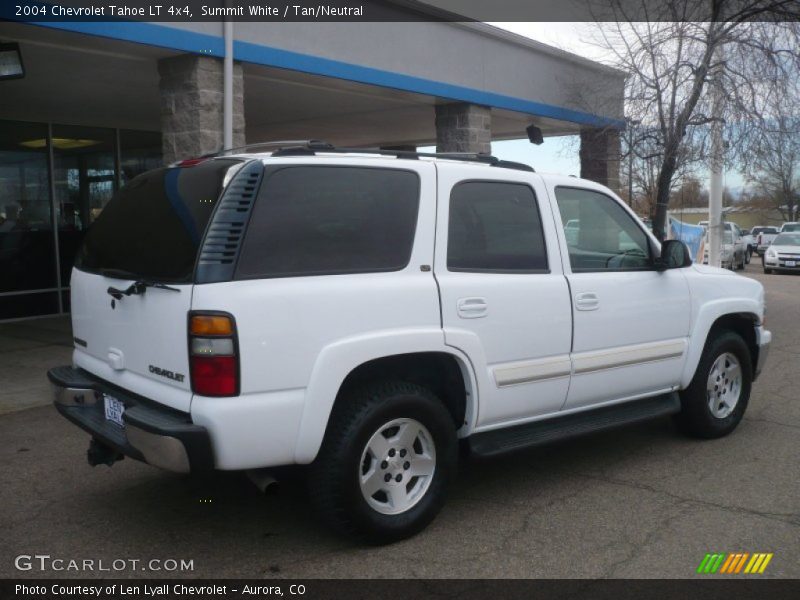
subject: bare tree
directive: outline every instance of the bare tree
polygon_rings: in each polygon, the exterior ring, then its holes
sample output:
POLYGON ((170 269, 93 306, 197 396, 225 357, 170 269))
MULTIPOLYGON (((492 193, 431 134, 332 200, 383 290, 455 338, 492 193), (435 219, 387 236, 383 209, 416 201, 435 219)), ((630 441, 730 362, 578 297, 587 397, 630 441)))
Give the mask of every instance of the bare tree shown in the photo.
POLYGON ((768 98, 769 110, 760 127, 751 132, 744 144, 740 159, 749 180, 754 183, 759 195, 780 212, 784 220, 792 221, 797 220, 800 206, 800 95, 794 81, 768 98))
MULTIPOLYGON (((638 125, 633 128, 632 135, 624 136, 622 161, 626 164, 632 160, 634 164, 630 165, 633 187, 638 193, 634 193, 634 206, 640 213, 645 214, 652 220, 655 216, 658 197, 659 176, 664 158, 664 149, 661 144, 658 130, 651 127, 647 128, 638 125)), ((682 144, 676 157, 676 164, 669 190, 671 194, 680 187, 687 178, 691 178, 704 152, 702 139, 691 139, 682 144)))
POLYGON ((723 119, 728 125, 728 140, 735 145, 744 127, 730 127, 734 123, 759 122, 764 113, 764 103, 774 85, 797 77, 800 72, 800 4, 795 0, 660 0, 609 0, 596 16, 600 22, 598 43, 609 52, 612 62, 629 74, 626 86, 626 111, 629 117, 646 125, 653 139, 649 141, 659 149, 652 228, 658 237, 663 235, 670 195, 682 161, 696 154, 686 149, 703 139, 710 123, 723 119), (708 90, 712 84, 719 86, 725 98, 725 109, 721 115, 712 110, 708 90))

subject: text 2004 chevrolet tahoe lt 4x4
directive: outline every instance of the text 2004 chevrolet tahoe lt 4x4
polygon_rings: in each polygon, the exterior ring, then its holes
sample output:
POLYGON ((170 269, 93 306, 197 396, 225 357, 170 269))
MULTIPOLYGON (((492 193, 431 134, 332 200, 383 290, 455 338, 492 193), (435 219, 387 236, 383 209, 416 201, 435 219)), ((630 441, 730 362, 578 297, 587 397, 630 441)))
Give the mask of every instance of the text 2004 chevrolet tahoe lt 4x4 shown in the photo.
POLYGON ((89 229, 70 281, 74 344, 73 365, 50 370, 59 412, 91 435, 90 463, 110 463, 124 455, 173 471, 240 470, 306 464, 310 496, 320 513, 335 527, 377 542, 396 540, 422 530, 439 512, 456 467, 459 442, 476 455, 492 455, 603 428, 670 414, 691 435, 712 439, 730 433, 743 418, 753 382, 767 356, 771 335, 764 327, 764 290, 758 282, 719 269, 692 264, 685 246, 675 240, 660 244, 611 190, 587 180, 536 174, 530 168, 491 159, 354 152, 313 144, 258 154, 225 155, 148 172, 126 184, 89 229))

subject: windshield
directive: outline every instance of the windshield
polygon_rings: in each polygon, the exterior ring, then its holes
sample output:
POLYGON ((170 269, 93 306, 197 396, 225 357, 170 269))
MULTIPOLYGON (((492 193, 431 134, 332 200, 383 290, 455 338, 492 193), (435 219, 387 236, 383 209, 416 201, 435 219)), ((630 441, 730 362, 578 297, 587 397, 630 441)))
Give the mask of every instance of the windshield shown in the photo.
POLYGON ((206 161, 191 167, 172 167, 152 170, 133 179, 119 191, 88 230, 76 260, 76 269, 129 279, 139 278, 160 282, 191 282, 199 246, 229 171, 243 163, 233 159, 217 159, 206 161))
POLYGON ((800 245, 800 233, 782 233, 775 238, 772 245, 783 245, 785 246, 800 245))
POLYGON ((791 224, 785 224, 782 229, 781 231, 784 232, 800 232, 800 223, 793 223, 791 224))

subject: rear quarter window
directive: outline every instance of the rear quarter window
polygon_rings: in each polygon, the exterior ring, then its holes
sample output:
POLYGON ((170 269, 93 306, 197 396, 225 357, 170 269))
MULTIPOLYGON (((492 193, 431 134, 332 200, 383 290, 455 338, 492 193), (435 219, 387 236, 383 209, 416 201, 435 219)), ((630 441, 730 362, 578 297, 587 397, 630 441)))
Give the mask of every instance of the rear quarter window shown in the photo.
POLYGON ((246 234, 236 273, 236 279, 343 274, 402 270, 407 266, 411 255, 419 205, 420 181, 416 172, 396 169, 328 166, 286 166, 266 173, 246 234))

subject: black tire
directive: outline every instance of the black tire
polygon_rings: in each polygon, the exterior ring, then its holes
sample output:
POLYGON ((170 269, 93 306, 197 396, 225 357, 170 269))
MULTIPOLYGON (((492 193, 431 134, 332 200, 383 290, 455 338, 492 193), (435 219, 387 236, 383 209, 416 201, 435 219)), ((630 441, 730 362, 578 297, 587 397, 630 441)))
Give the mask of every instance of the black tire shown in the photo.
POLYGON ((763 270, 764 274, 772 274, 773 272, 773 270, 765 267, 763 270))
POLYGON ((682 431, 694 437, 709 439, 722 437, 732 432, 742 419, 748 404, 752 382, 752 364, 750 352, 747 345, 740 335, 728 330, 711 331, 694 376, 689 386, 680 393, 681 403, 681 412, 676 416, 676 420, 682 431), (741 385, 739 397, 732 411, 722 419, 712 414, 708 399, 707 381, 715 361, 725 353, 731 353, 737 358, 741 371, 741 385))
POLYGON ((745 257, 746 264, 748 264, 751 262, 752 256, 752 250, 747 249, 745 257))
POLYGON ((311 500, 322 520, 339 532, 356 537, 373 544, 386 544, 412 536, 426 527, 435 517, 443 506, 449 485, 453 479, 457 468, 458 446, 454 421, 442 402, 426 388, 405 382, 387 382, 366 386, 339 398, 330 419, 325 437, 317 457, 309 469, 308 484, 311 500), (359 484, 359 471, 366 446, 370 439, 381 427, 396 419, 414 419, 430 432, 436 452, 435 466, 431 480, 423 495, 407 511, 397 514, 383 514, 368 504, 359 484))

